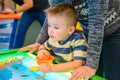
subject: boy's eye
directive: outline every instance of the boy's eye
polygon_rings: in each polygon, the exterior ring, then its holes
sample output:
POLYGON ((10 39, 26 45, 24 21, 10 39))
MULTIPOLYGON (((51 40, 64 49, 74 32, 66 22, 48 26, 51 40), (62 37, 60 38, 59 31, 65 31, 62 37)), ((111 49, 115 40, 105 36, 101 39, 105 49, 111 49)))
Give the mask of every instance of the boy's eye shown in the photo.
POLYGON ((50 25, 48 24, 49 29, 51 27, 53 27, 55 29, 60 29, 60 27, 55 25, 50 25))
POLYGON ((58 29, 60 28, 56 26, 53 28, 58 29))

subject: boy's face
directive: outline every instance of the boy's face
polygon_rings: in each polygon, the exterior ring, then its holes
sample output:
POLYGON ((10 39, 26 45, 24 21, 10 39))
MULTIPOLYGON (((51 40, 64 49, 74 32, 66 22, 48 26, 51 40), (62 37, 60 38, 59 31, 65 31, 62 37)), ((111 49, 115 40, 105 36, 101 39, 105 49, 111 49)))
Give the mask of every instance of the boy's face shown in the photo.
POLYGON ((46 17, 48 18, 48 34, 51 39, 55 41, 63 41, 67 39, 74 31, 74 26, 69 27, 71 26, 67 26, 67 20, 66 22, 67 19, 65 17, 57 15, 52 15, 54 16, 50 16, 46 17))

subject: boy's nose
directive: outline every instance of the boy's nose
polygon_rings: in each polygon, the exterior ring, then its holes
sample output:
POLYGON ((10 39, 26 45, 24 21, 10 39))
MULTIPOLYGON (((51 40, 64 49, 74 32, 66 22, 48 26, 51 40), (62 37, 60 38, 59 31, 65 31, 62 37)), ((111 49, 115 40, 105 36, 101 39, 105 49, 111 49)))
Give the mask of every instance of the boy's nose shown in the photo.
POLYGON ((54 33, 52 26, 49 31, 51 35, 52 34, 54 33))

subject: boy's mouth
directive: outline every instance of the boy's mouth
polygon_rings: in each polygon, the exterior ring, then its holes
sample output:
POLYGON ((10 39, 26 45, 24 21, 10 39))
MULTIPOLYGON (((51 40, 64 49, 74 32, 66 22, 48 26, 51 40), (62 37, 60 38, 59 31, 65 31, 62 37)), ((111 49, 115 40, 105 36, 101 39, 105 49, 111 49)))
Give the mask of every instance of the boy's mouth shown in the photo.
POLYGON ((54 36, 52 35, 48 36, 51 38, 54 38, 54 36))

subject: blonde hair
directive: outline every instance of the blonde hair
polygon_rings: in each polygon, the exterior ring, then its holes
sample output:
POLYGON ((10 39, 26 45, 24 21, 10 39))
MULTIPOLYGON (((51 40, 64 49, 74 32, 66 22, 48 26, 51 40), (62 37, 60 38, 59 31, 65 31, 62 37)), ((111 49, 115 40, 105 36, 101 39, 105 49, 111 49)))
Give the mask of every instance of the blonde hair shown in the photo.
POLYGON ((54 5, 51 7, 45 10, 46 14, 46 16, 48 16, 59 15, 64 17, 67 18, 67 22, 66 22, 68 26, 76 26, 78 19, 77 13, 74 7, 69 3, 61 3, 54 5))

